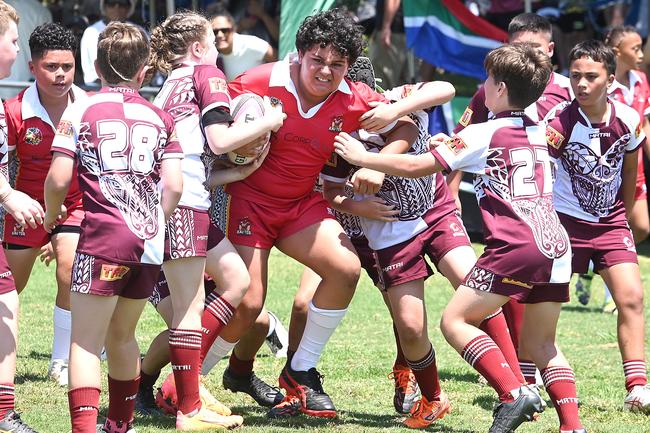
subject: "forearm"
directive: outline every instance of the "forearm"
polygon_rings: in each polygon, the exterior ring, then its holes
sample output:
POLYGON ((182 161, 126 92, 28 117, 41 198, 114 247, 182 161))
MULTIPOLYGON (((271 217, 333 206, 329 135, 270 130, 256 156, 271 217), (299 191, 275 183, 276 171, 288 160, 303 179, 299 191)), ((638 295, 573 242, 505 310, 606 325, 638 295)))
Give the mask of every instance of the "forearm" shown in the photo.
POLYGON ((161 166, 161 206, 163 210, 165 221, 168 221, 171 215, 176 208, 181 197, 183 189, 183 180, 181 164, 181 159, 173 158, 163 159, 161 166))
POLYGON ((63 204, 68 191, 70 182, 66 182, 55 175, 47 176, 44 186, 44 194, 45 210, 53 210, 57 212, 63 204))
POLYGON ((437 161, 433 155, 429 153, 421 155, 395 154, 377 154, 366 152, 361 160, 359 165, 394 176, 413 178, 429 175, 442 170, 444 168, 437 161))
POLYGON ((634 205, 638 162, 638 151, 626 154, 624 160, 622 176, 622 194, 627 216, 630 216, 634 205))
POLYGON ((416 111, 428 109, 434 106, 441 105, 451 100, 455 95, 455 89, 452 84, 443 81, 427 82, 419 89, 407 97, 393 103, 391 106, 395 111, 395 119, 416 111))
POLYGON ((381 153, 391 154, 392 153, 405 153, 418 138, 418 129, 410 118, 406 117, 401 117, 394 128, 384 135, 386 145, 382 148, 381 153))
POLYGON ((210 125, 205 128, 205 134, 210 148, 216 155, 221 155, 239 148, 251 142, 261 136, 271 131, 272 125, 266 118, 263 117, 252 122, 244 124, 233 124, 229 126, 225 124, 216 124, 210 125))

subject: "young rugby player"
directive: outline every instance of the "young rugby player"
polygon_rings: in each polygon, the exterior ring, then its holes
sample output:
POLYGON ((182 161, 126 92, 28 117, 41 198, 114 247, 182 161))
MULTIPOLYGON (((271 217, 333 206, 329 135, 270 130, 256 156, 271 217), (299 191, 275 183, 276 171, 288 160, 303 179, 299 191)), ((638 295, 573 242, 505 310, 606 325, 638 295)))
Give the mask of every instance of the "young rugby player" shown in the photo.
MULTIPOLYGON (((37 433, 26 424, 15 410, 15 388, 14 381, 16 369, 16 351, 18 327, 19 298, 12 274, 3 251, 0 251, 0 307, 6 312, 0 337, 0 431, 21 431, 25 433, 37 433)), ((12 189, 7 179, 8 150, 4 109, 4 105, 0 103, 0 173, 0 204, 20 226, 34 229, 43 222, 43 210, 40 204, 22 192, 12 189)), ((0 1, 0 66, 0 78, 8 77, 18 53, 18 33, 17 29, 19 18, 14 8, 3 1, 0 1)))
POLYGON ((571 254, 568 238, 553 208, 551 168, 544 137, 544 128, 536 124, 523 111, 542 94, 551 74, 550 59, 531 45, 501 47, 490 52, 485 61, 488 77, 484 85, 487 108, 495 114, 493 120, 467 128, 452 139, 448 139, 427 153, 420 155, 378 155, 366 151, 360 142, 343 133, 336 138, 336 152, 352 163, 400 176, 418 177, 439 171, 465 170, 476 174, 475 186, 483 218, 487 244, 485 250, 456 292, 443 314, 441 328, 448 342, 497 389, 501 402, 495 410, 490 433, 509 433, 544 407, 536 390, 520 383, 495 342, 476 326, 511 298, 527 303, 521 343, 541 370, 548 391, 558 411, 562 432, 584 432, 579 419, 574 374, 555 343, 555 329, 562 302, 567 302, 571 254))
POLYGON ((569 234, 573 251, 572 272, 586 273, 589 261, 594 262, 594 271, 599 273, 611 291, 618 310, 618 341, 623 363, 627 395, 624 401, 624 409, 650 413, 650 388, 647 384, 645 349, 644 297, 634 240, 627 221, 635 204, 635 196, 639 149, 646 139, 639 114, 635 109, 610 99, 607 93, 615 78, 616 60, 614 52, 599 41, 586 41, 575 46, 570 53, 570 79, 576 98, 548 127, 547 138, 552 158, 556 160, 557 172, 554 187, 554 202, 563 225, 569 234))
MULTIPOLYGON (((31 56, 30 69, 36 80, 32 85, 5 103, 9 148, 20 163, 15 179, 16 189, 25 192, 43 204, 43 185, 52 157, 50 150, 56 127, 64 111, 71 103, 86 97, 85 92, 74 85, 76 40, 71 31, 54 22, 38 26, 32 33, 29 42, 31 56)), ((61 385, 66 387, 68 379, 68 359, 70 344, 70 282, 71 270, 83 216, 78 180, 74 177, 65 200, 67 218, 49 234, 41 227, 34 229, 18 225, 11 215, 6 216, 3 243, 19 294, 27 283, 35 261, 45 246, 51 242, 56 262, 57 295, 54 310, 54 333, 49 375, 61 385)))
MULTIPOLYGON (((151 40, 152 50, 151 65, 168 76, 154 103, 174 116, 185 157, 183 164, 184 190, 178 208, 173 214, 167 226, 168 249, 163 267, 170 290, 173 312, 169 341, 173 373, 166 382, 178 403, 177 428, 196 429, 221 426, 221 418, 216 411, 226 415, 230 412, 199 386, 200 363, 215 339, 229 320, 248 287, 249 279, 244 264, 230 242, 209 219, 210 196, 205 186, 206 172, 202 157, 207 144, 214 153, 220 154, 246 146, 242 152, 251 152, 256 155, 266 142, 269 134, 281 126, 285 115, 279 110, 268 107, 263 117, 243 127, 230 127, 229 98, 224 75, 216 66, 217 52, 210 23, 203 16, 190 12, 173 14, 153 30, 151 40), (211 298, 206 309, 211 314, 204 314, 204 296, 203 278, 204 270, 215 277, 215 282, 224 295, 211 298)), ((229 426, 232 420, 224 418, 225 426, 229 426)))
MULTIPOLYGON (((359 276, 360 264, 353 247, 340 226, 332 217, 321 194, 312 191, 323 164, 332 156, 334 138, 339 131, 354 131, 360 127, 359 117, 370 108, 369 102, 384 99, 365 85, 343 80, 347 69, 361 53, 363 41, 361 31, 347 14, 335 8, 306 18, 297 32, 296 43, 298 55, 287 60, 256 67, 241 75, 228 85, 232 96, 248 92, 270 96, 273 101, 281 103, 288 116, 282 127, 271 139, 271 149, 263 165, 245 180, 228 184, 228 236, 237 247, 251 274, 251 285, 231 324, 242 336, 258 316, 265 299, 268 259, 272 245, 315 271, 323 278, 311 302, 303 338, 290 364, 285 367, 280 377, 280 384, 289 393, 300 397, 303 412, 311 416, 335 417, 336 411, 330 397, 324 392, 316 366, 327 342, 345 315, 359 276)), ((401 119, 386 135, 392 142, 400 133, 407 140, 414 139, 416 131, 410 119, 401 119)), ((359 176, 354 180, 359 185, 366 182, 359 176)))
MULTIPOLYGON (((520 43, 524 42, 532 44, 542 52, 552 56, 555 48, 552 38, 552 26, 548 19, 534 13, 523 13, 513 18, 508 27, 508 39, 510 43, 520 43)), ((525 112, 533 121, 547 122, 563 109, 572 99, 571 87, 568 78, 553 71, 543 92, 538 99, 525 108, 525 112)), ((494 115, 485 105, 485 92, 482 86, 473 97, 453 132, 458 133, 471 124, 485 122, 494 115)), ((517 351, 519 347, 519 340, 523 318, 524 306, 515 300, 510 300, 503 308, 503 312, 508 324, 512 341, 517 351)), ((535 383, 535 374, 536 370, 534 364, 523 352, 519 357, 520 368, 528 383, 535 383)), ((451 173, 453 179, 450 184, 457 197, 460 178, 460 173, 451 173)), ((510 365, 514 367, 514 362, 504 353, 510 365)), ((497 335, 484 329, 491 336, 497 335)))
POLYGON ((98 46, 97 71, 104 87, 96 94, 72 104, 62 115, 52 147, 53 157, 45 183, 45 228, 50 232, 61 222, 65 212, 63 204, 73 177, 76 162, 85 215, 73 268, 71 292, 72 334, 69 369, 69 403, 73 433, 91 433, 96 431, 100 392, 100 351, 105 346, 108 360, 109 404, 108 415, 101 431, 108 433, 132 432, 135 397, 138 388, 140 352, 135 337, 135 327, 160 270, 164 249, 164 224, 176 207, 182 191, 181 163, 182 153, 172 117, 139 96, 138 91, 146 74, 149 46, 145 33, 134 25, 112 22, 100 35, 98 46))

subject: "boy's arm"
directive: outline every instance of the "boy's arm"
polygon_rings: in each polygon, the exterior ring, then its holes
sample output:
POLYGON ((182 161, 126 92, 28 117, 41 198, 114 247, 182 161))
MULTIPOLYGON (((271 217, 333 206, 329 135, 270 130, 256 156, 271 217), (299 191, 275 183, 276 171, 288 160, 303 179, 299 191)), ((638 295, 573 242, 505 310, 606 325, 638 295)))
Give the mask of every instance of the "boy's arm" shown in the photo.
POLYGON ((234 165, 228 161, 217 160, 211 169, 207 179, 205 185, 208 190, 211 190, 219 186, 242 180, 249 176, 260 167, 267 155, 271 146, 267 145, 261 154, 250 163, 245 165, 234 165), (221 161, 223 165, 219 166, 221 161))
POLYGON ((51 164, 44 184, 44 198, 46 210, 43 224, 45 230, 49 233, 57 225, 59 220, 65 217, 66 210, 63 203, 67 193, 73 176, 74 164, 74 158, 62 152, 54 151, 51 164))
POLYGON ((387 222, 396 221, 399 210, 395 210, 394 207, 387 204, 380 198, 375 196, 371 196, 361 200, 355 200, 345 195, 345 183, 334 182, 323 179, 323 195, 329 203, 331 207, 341 212, 371 219, 387 222))
POLYGON ((622 171, 622 192, 623 200, 627 216, 631 216, 632 209, 635 201, 634 197, 635 195, 638 161, 638 149, 636 151, 625 153, 622 171))
POLYGON ((162 158, 161 165, 161 205, 166 223, 177 206, 182 194, 183 188, 182 163, 182 158, 162 158))
POLYGON ((391 104, 374 101, 369 103, 374 108, 363 114, 360 118, 362 128, 371 131, 378 131, 385 127, 397 119, 408 114, 419 110, 423 110, 446 103, 452 99, 455 95, 455 89, 452 84, 442 81, 425 82, 421 87, 407 96, 391 104))
POLYGON ((362 143, 352 137, 348 134, 343 132, 336 136, 334 145, 336 153, 354 165, 365 167, 395 176, 414 178, 432 174, 439 171, 443 171, 446 168, 430 153, 418 155, 390 154, 375 154, 366 151, 362 143))

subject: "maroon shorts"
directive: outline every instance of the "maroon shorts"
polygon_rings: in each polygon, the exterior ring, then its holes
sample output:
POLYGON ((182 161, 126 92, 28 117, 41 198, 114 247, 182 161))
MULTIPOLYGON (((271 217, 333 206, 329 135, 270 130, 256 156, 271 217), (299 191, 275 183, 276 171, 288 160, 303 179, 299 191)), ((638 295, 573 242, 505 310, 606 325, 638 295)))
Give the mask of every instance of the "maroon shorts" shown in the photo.
MULTIPOLYGON (((158 279, 154 285, 152 293, 148 300, 156 309, 160 302, 166 298, 170 295, 169 287, 164 273, 161 268, 158 277, 158 279)), ((206 298, 216 287, 216 285, 212 279, 206 274, 204 274, 204 284, 206 298)))
POLYGON ((506 276, 498 275, 487 269, 478 266, 474 266, 463 282, 463 285, 478 290, 505 296, 509 297, 525 304, 548 302, 564 303, 569 301, 569 283, 555 284, 550 283, 544 284, 534 284, 520 281, 516 279, 506 276))
MULTIPOLYGON (((45 231, 41 224, 34 229, 28 226, 19 226, 16 221, 8 212, 5 216, 4 234, 3 243, 6 245, 16 245, 31 248, 39 248, 48 243, 51 235, 45 231)), ((85 215, 84 210, 79 207, 70 211, 66 219, 53 230, 52 234, 67 232, 80 233, 80 227, 85 215)))
POLYGON ((208 236, 210 229, 210 219, 207 211, 201 211, 194 209, 183 207, 178 207, 172 214, 166 226, 164 261, 182 258, 197 257, 205 257, 207 252, 208 236))
POLYGON ((10 269, 5 255, 4 250, 0 249, 0 295, 16 290, 15 284, 12 273, 10 269))
POLYGON ((333 216, 322 194, 314 192, 290 204, 276 207, 257 203, 238 197, 228 195, 227 211, 227 236, 233 244, 265 249, 270 249, 276 241, 290 236, 310 226, 333 216))
POLYGON ((207 245, 206 244, 207 251, 209 251, 221 243, 222 240, 226 238, 222 231, 214 222, 210 221, 210 225, 208 230, 208 234, 207 245))
POLYGON ((75 257, 72 269, 72 277, 71 292, 104 296, 120 296, 132 299, 148 299, 151 295, 152 289, 159 276, 160 265, 126 263, 77 252, 75 257))
POLYGON ((587 273, 590 261, 594 261, 594 272, 622 263, 638 263, 637 255, 632 233, 625 220, 615 225, 611 223, 595 223, 577 219, 562 213, 558 213, 561 222, 569 236, 573 253, 572 260, 572 273, 587 273))
POLYGON ((423 217, 428 226, 425 230, 408 240, 375 252, 375 258, 379 272, 379 282, 378 286, 382 291, 391 287, 420 279, 426 279, 434 273, 425 258, 426 254, 437 267, 439 262, 449 251, 462 246, 471 246, 471 242, 466 232, 462 221, 456 209, 440 216, 438 209, 431 208, 423 217))
POLYGON ((375 286, 379 287, 379 275, 374 253, 374 252, 368 245, 367 237, 350 238, 356 251, 361 263, 361 267, 365 270, 368 276, 372 281, 375 286))

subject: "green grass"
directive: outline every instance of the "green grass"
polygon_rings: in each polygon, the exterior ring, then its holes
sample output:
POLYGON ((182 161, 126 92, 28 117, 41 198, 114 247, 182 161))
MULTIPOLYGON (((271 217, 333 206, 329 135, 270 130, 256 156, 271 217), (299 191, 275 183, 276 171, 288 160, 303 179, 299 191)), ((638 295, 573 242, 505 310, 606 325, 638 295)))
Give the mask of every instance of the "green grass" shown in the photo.
MULTIPOLYGON (((329 343, 319 366, 325 377, 324 386, 339 410, 339 419, 331 421, 303 417, 271 422, 265 418, 265 410, 258 408, 248 396, 221 391, 221 375, 226 364, 223 360, 208 377, 208 385, 221 400, 246 419, 242 432, 388 432, 409 431, 401 426, 392 406, 393 383, 387 378, 394 358, 394 343, 388 315, 379 293, 364 275, 345 319, 329 343)), ((576 372, 583 421, 590 433, 650 433, 650 418, 622 412, 621 407, 625 394, 623 374, 616 339, 616 317, 599 313, 598 307, 602 301, 601 279, 595 278, 593 286, 594 298, 587 308, 573 302, 566 305, 560 320, 559 342, 576 372)), ((55 293, 54 272, 39 263, 21 299, 20 335, 17 378, 17 402, 24 419, 42 433, 65 433, 70 431, 66 390, 58 387, 46 377, 51 343, 52 307, 55 293)), ((439 432, 476 433, 487 431, 491 422, 491 409, 495 401, 495 392, 477 382, 477 375, 444 340, 438 327, 440 314, 451 295, 451 288, 445 280, 436 275, 427 282, 426 300, 429 314, 429 332, 436 351, 442 385, 452 400, 454 412, 426 430, 439 432)), ((301 271, 299 264, 274 251, 271 258, 268 305, 286 324, 301 271)), ((151 340, 164 325, 154 310, 148 305, 139 325, 138 336, 141 350, 145 350, 151 340)), ((256 374, 273 384, 284 362, 271 356, 264 346, 255 364, 256 374)), ((146 417, 136 419, 138 433, 175 431, 172 418, 146 417)), ((558 432, 556 412, 551 408, 535 423, 526 423, 517 432, 558 432)), ((650 277, 650 259, 640 257, 644 284, 650 277)), ((101 413, 107 410, 107 392, 102 394, 101 413)))

